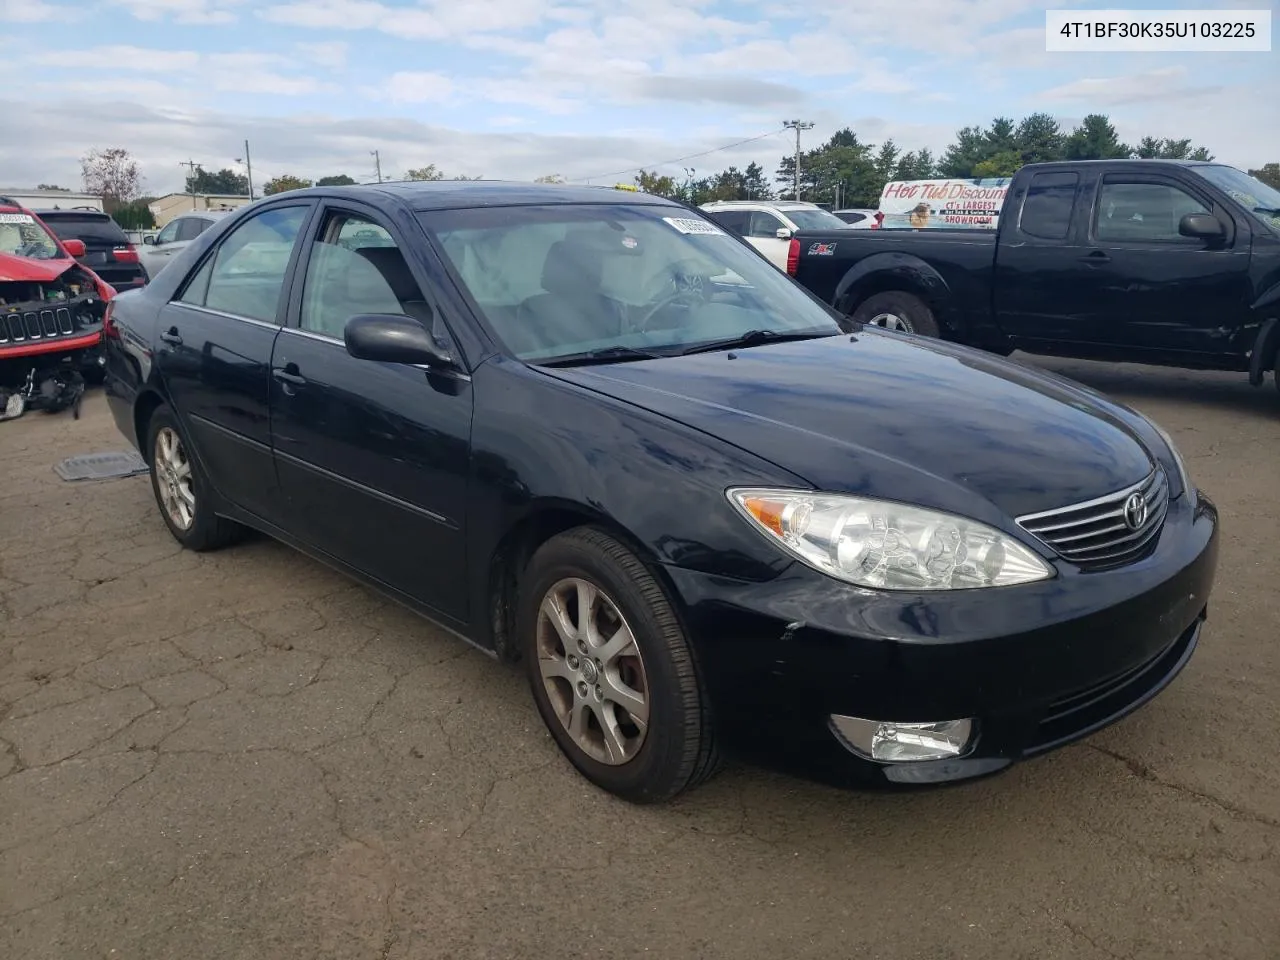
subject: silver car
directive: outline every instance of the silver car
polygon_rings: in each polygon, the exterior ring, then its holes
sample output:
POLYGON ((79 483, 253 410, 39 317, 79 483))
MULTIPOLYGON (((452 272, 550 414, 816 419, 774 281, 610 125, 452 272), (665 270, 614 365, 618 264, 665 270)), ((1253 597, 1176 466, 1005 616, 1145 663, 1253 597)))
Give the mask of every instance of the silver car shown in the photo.
POLYGON ((155 237, 143 237, 143 245, 138 248, 138 255, 149 279, 153 279, 173 257, 182 251, 187 245, 230 211, 192 211, 178 216, 168 222, 155 237))

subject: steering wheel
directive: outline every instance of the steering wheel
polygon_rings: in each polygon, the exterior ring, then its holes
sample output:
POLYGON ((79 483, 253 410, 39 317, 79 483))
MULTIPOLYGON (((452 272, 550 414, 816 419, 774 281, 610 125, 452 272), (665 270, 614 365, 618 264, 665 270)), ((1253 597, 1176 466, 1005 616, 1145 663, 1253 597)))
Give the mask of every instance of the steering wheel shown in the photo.
POLYGON ((668 269, 668 275, 662 285, 670 288, 659 297, 658 302, 644 313, 634 326, 638 332, 648 332, 649 325, 655 316, 680 303, 689 311, 709 302, 711 295, 711 277, 702 270, 697 260, 687 259, 673 263, 668 269), (681 269, 687 267, 688 273, 681 269))

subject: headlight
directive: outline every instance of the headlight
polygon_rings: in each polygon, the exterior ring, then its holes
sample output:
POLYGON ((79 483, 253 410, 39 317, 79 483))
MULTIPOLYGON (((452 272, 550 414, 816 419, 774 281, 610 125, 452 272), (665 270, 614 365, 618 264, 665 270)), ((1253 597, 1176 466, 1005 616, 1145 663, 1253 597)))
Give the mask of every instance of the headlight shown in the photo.
POLYGON ((736 488, 726 491, 731 503, 755 526, 773 539, 779 546, 813 568, 836 578, 868 588, 912 591, 965 589, 1022 584, 1052 577, 1052 570, 1027 547, 998 531, 971 520, 904 504, 842 495, 782 489, 736 488))
POLYGON ((1186 465, 1178 449, 1170 435, 1158 424, 1149 418, 1146 419, 1157 432, 1166 444, 1176 467, 1182 491, 1190 493, 1195 490, 1190 478, 1186 465))

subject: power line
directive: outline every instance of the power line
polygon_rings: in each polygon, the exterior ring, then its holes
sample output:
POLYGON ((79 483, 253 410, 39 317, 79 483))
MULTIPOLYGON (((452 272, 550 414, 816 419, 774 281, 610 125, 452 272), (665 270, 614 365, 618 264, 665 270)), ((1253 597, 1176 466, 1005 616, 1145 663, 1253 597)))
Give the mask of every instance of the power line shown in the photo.
POLYGON ((621 170, 585 177, 575 178, 568 182, 582 182, 618 176, 636 171, 679 163, 720 152, 775 136, 783 131, 775 130, 767 133, 697 153, 659 162, 631 167, 621 170))

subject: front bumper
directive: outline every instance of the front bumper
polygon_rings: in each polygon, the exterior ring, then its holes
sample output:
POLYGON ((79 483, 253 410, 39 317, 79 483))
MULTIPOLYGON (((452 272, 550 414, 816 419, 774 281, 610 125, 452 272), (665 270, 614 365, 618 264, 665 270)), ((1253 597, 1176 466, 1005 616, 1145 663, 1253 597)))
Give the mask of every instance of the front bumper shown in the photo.
POLYGON ((1216 571, 1218 512, 1207 498, 1183 495, 1172 502, 1155 552, 1122 569, 1086 574, 1060 563, 1055 579, 1019 587, 925 594, 876 592, 845 585, 798 563, 769 583, 746 583, 667 566, 666 573, 679 595, 725 746, 734 753, 820 779, 847 785, 937 783, 984 775, 1083 737, 1129 714, 1160 692, 1188 662, 1198 641, 1216 571), (955 759, 889 764, 865 760, 852 753, 829 728, 832 714, 903 723, 974 718, 977 732, 965 754, 955 759))

